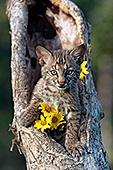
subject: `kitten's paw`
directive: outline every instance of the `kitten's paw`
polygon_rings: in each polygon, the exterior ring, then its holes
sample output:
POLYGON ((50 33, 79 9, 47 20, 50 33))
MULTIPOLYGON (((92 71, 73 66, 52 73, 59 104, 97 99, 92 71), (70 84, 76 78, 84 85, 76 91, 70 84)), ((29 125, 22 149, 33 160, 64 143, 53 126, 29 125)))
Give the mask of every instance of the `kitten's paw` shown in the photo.
POLYGON ((66 147, 69 153, 72 153, 70 154, 74 157, 79 157, 83 155, 84 155, 85 151, 85 145, 82 143, 78 141, 76 144, 68 146, 69 147, 66 147))
POLYGON ((19 125, 27 127, 27 126, 31 125, 34 120, 38 119, 39 116, 37 114, 33 113, 26 113, 28 112, 24 111, 24 108, 23 110, 19 116, 18 115, 17 120, 19 124, 19 125))

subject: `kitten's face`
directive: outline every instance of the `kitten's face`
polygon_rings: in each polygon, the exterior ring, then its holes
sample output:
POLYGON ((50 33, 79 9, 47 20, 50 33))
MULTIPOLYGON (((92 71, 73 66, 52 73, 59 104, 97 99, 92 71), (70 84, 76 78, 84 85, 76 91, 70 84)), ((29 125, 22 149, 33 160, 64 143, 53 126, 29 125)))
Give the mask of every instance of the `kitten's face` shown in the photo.
POLYGON ((43 68, 42 70, 42 74, 48 82, 49 84, 54 86, 55 87, 60 90, 65 90, 69 88, 73 80, 74 82, 75 78, 76 80, 79 73, 79 67, 75 62, 73 59, 74 58, 69 58, 71 57, 64 53, 63 52, 64 56, 62 56, 61 51, 57 51, 57 52, 53 54, 53 55, 48 62, 43 68), (64 58, 65 55, 65 60, 64 58), (57 57, 57 61, 56 59, 57 57))
MULTIPOLYGON (((80 58, 80 54, 81 50, 79 49, 74 50, 70 51, 66 51, 62 50, 55 51, 52 53, 48 51, 42 47, 38 46, 37 49, 37 54, 39 58, 39 62, 42 66, 42 75, 43 79, 47 81, 49 85, 53 86, 60 90, 65 90, 71 87, 71 85, 74 81, 75 83, 78 77, 79 79, 80 67, 78 63, 77 64, 78 58, 77 59, 78 55, 80 58), (76 55, 72 54, 75 53, 76 55), (75 52, 76 50, 76 54, 75 52)), ((83 50, 83 46, 81 49, 83 50)))

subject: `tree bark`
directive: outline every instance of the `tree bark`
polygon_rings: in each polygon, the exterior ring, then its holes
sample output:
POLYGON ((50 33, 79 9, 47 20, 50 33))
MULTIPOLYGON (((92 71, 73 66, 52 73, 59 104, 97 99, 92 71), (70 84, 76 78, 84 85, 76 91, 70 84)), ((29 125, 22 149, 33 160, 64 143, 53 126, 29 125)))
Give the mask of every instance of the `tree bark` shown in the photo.
POLYGON ((11 129, 15 136, 15 140, 13 140, 13 144, 18 142, 23 153, 25 157, 28 170, 35 169, 58 170, 56 169, 66 170, 64 169, 74 170, 91 169, 95 170, 100 169, 109 169, 109 163, 108 156, 103 146, 101 138, 101 134, 100 121, 104 116, 100 102, 99 102, 93 81, 91 63, 91 46, 90 41, 91 27, 89 23, 87 23, 83 13, 76 5, 68 0, 22 0, 7 0, 7 14, 9 19, 11 32, 12 52, 11 62, 12 78, 13 99, 14 103, 14 117, 11 129), (47 134, 46 133, 42 133, 38 130, 37 130, 32 126, 29 127, 19 126, 18 122, 16 118, 20 113, 20 109, 25 109, 29 104, 33 88, 40 77, 40 67, 36 53, 36 46, 41 45, 51 50, 62 49, 67 49, 69 50, 83 43, 87 44, 87 49, 86 58, 88 62, 88 67, 89 75, 85 78, 85 82, 80 81, 78 82, 80 99, 83 110, 81 114, 80 135, 80 141, 89 149, 85 149, 84 155, 76 158, 67 152, 65 148, 58 143, 47 134))

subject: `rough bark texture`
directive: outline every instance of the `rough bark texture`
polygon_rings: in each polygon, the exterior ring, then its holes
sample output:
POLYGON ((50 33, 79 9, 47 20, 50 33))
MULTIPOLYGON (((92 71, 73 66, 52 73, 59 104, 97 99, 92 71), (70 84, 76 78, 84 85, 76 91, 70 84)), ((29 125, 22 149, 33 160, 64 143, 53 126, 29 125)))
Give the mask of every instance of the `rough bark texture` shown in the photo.
POLYGON ((90 42, 91 26, 87 23, 83 14, 81 10, 73 3, 68 0, 24 0, 9 0, 7 3, 7 13, 10 23, 12 43, 12 56, 11 60, 12 78, 13 97, 14 103, 14 117, 12 125, 12 130, 15 135, 15 141, 18 141, 25 157, 28 170, 43 169, 53 169, 60 169, 62 170, 67 169, 74 170, 91 169, 95 170, 100 169, 110 169, 109 166, 108 156, 103 146, 101 138, 101 134, 100 121, 104 116, 102 111, 101 104, 98 100, 97 95, 93 81, 91 69, 91 47, 90 42), (40 77, 40 68, 36 54, 36 46, 41 45, 51 50, 62 48, 63 49, 71 49, 78 45, 83 43, 87 43, 87 52, 86 57, 88 61, 88 69, 90 73, 85 80, 84 84, 80 79, 79 84, 79 91, 81 104, 83 108, 83 112, 81 114, 80 137, 80 141, 86 145, 88 149, 86 149, 81 157, 75 158, 70 155, 64 148, 53 139, 45 133, 42 133, 34 128, 33 126, 27 128, 19 125, 15 117, 20 114, 20 110, 26 108, 30 101, 31 96, 34 86, 40 77))

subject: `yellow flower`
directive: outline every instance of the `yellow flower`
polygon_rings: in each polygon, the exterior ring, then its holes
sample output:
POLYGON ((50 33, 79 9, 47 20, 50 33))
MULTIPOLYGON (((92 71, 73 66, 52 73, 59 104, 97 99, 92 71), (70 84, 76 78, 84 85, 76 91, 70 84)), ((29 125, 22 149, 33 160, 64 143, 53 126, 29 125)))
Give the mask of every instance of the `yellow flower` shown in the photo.
POLYGON ((87 63, 87 61, 85 61, 81 64, 81 68, 80 79, 83 80, 83 79, 86 75, 84 74, 89 74, 88 70, 87 72, 88 68, 85 67, 87 63))
POLYGON ((38 108, 42 110, 40 111, 44 114, 42 115, 41 113, 40 118, 40 120, 36 120, 35 123, 34 127, 38 128, 36 129, 41 129, 41 132, 44 132, 44 130, 49 129, 54 130, 52 129, 57 129, 58 126, 64 123, 66 123, 66 121, 64 121, 64 116, 62 116, 62 112, 58 112, 58 110, 55 110, 53 106, 49 106, 45 103, 39 103, 40 107, 38 108))
POLYGON ((35 123, 34 127, 38 128, 36 129, 41 129, 41 132, 45 132, 43 131, 48 128, 50 129, 50 125, 47 123, 49 122, 48 119, 47 119, 42 115, 40 115, 40 119, 42 120, 36 120, 35 123))
POLYGON ((56 111, 53 106, 49 106, 45 103, 39 103, 40 107, 38 108, 42 110, 41 111, 44 115, 46 118, 51 112, 55 112, 56 111))
POLYGON ((62 116, 62 112, 59 112, 59 114, 57 109, 56 112, 52 113, 51 112, 50 119, 48 119, 50 125, 50 129, 53 130, 53 129, 57 129, 58 126, 64 123, 66 123, 66 121, 64 121, 64 116, 62 116))

